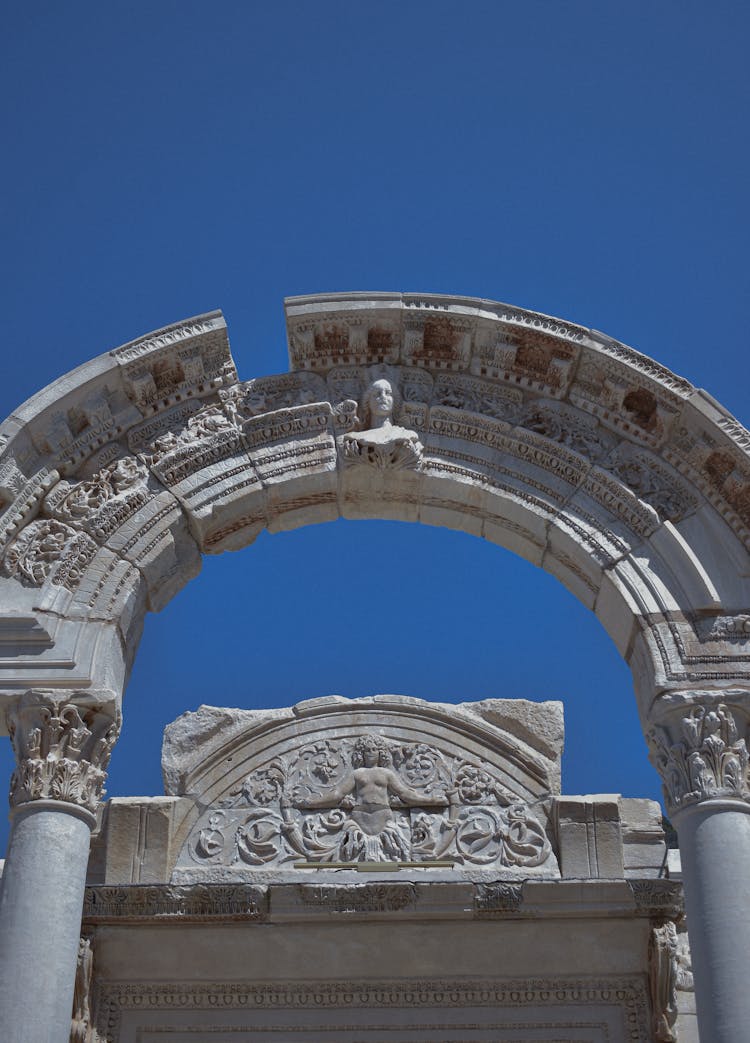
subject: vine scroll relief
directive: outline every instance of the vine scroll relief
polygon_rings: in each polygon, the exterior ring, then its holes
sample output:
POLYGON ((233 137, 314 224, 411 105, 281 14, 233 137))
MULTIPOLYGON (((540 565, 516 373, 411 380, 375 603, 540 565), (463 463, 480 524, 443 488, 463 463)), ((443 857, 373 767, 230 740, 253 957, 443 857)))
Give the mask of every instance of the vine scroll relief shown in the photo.
POLYGON ((317 739, 252 771, 229 797, 208 808, 197 822, 178 861, 178 870, 199 866, 241 869, 361 863, 450 863, 470 868, 535 870, 558 875, 557 865, 541 819, 481 766, 443 752, 428 744, 390 742, 375 733, 337 739, 317 739))

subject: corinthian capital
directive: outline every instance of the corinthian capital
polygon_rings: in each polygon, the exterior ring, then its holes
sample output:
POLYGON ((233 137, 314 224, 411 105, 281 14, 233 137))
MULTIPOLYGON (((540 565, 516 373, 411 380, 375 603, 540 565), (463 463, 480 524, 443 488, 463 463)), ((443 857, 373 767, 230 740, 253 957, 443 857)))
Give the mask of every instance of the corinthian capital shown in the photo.
POLYGON ((120 729, 121 719, 118 711, 100 704, 90 705, 74 699, 79 693, 48 691, 31 691, 23 694, 7 715, 8 730, 13 743, 17 765, 11 780, 10 805, 18 805, 37 800, 55 800, 69 803, 94 813, 103 795, 108 763, 120 729))
POLYGON ((647 732, 651 760, 661 775, 668 809, 671 815, 687 806, 709 800, 731 799, 749 802, 747 733, 748 729, 748 693, 731 690, 721 693, 674 693, 663 698, 658 717, 647 732))

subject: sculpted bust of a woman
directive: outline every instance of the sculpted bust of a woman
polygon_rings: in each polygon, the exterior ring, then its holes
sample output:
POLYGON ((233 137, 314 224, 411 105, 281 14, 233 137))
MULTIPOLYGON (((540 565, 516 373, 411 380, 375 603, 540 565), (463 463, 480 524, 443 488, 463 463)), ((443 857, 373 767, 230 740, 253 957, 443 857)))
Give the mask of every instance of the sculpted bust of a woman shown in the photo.
POLYGON ((359 461, 381 468, 415 468, 419 466, 423 449, 416 432, 393 424, 394 396, 393 388, 389 380, 382 378, 375 380, 367 389, 362 402, 362 420, 365 430, 344 435, 343 450, 345 459, 351 462, 359 461))

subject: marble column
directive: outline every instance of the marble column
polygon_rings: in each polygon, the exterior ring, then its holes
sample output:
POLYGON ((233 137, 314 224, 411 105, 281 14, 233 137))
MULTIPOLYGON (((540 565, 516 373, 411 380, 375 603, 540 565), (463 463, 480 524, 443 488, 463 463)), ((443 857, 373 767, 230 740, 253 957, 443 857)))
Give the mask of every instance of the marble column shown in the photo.
POLYGON ((0 1038, 6 1043, 69 1043, 72 1007, 91 828, 96 824, 95 812, 102 795, 108 760, 119 730, 119 715, 100 704, 84 703, 80 693, 32 691, 21 696, 7 717, 18 764, 11 783, 11 833, 0 893, 0 1038))
POLYGON ((658 709, 657 721, 648 733, 652 759, 662 776, 669 817, 678 831, 700 1036, 711 1043, 734 1043, 747 1037, 750 1020, 750 991, 747 972, 750 967, 750 793, 748 789, 748 755, 747 744, 749 693, 670 693, 658 709))

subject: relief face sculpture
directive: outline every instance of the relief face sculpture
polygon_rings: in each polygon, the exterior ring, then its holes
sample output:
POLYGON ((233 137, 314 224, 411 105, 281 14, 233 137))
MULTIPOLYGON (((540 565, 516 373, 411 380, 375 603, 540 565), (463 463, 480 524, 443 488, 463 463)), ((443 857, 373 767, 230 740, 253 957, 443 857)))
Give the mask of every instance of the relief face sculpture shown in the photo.
POLYGON ((180 871, 200 865, 221 867, 230 873, 274 866, 292 868, 294 864, 380 862, 452 863, 473 868, 519 867, 525 873, 538 868, 545 875, 558 872, 545 829, 533 810, 512 794, 485 767, 427 743, 390 740, 373 732, 335 737, 319 735, 256 767, 228 797, 207 808, 195 825, 177 864, 180 871))
POLYGON ((394 390, 389 380, 382 378, 374 381, 367 390, 362 402, 362 420, 365 430, 345 435, 343 441, 344 458, 349 462, 363 462, 382 469, 393 468, 416 468, 420 463, 423 448, 416 432, 393 424, 392 419, 395 402, 394 390))

